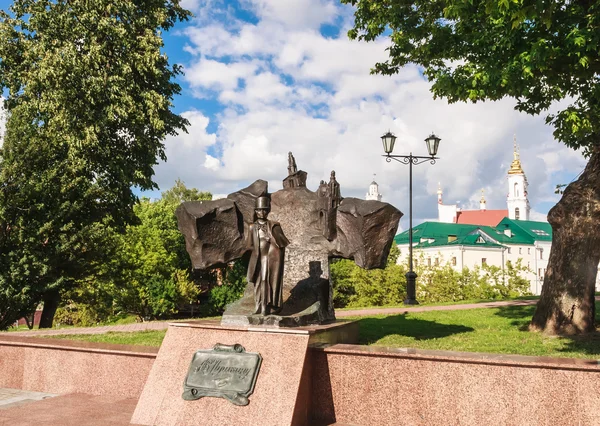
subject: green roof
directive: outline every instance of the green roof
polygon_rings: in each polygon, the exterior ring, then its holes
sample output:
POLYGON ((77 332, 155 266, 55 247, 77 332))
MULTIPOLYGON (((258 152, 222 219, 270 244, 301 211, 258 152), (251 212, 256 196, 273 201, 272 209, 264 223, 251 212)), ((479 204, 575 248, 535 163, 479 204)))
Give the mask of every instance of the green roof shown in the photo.
POLYGON ((505 217, 497 226, 496 228, 501 229, 507 225, 514 233, 516 231, 524 233, 536 241, 552 241, 552 229, 550 223, 545 222, 518 220, 513 220, 505 217))
MULTIPOLYGON (((438 246, 459 246, 464 245, 475 246, 498 247, 508 244, 516 244, 533 245, 535 241, 552 241, 552 230, 549 224, 545 222, 523 221, 504 218, 496 227, 464 224, 432 222, 425 222, 413 228, 413 242, 417 242, 416 247, 422 248, 438 246), (510 229, 510 237, 504 233, 506 229, 510 229)), ((393 238, 397 244, 408 244, 408 230, 393 238)))

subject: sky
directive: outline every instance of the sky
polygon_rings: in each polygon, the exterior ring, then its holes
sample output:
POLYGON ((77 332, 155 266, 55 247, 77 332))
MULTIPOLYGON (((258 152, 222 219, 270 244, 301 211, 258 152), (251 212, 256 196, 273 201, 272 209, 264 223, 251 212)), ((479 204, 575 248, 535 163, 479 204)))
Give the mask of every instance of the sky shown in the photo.
MULTIPOLYGON (((164 50, 171 62, 181 64, 186 74, 178 78, 183 93, 174 100, 174 109, 190 121, 188 132, 165 140, 167 161, 155 167, 155 180, 162 191, 170 188, 179 177, 188 186, 218 194, 227 194, 247 186, 257 179, 268 180, 271 193, 278 190, 287 174, 287 153, 293 152, 299 169, 308 172, 307 186, 313 190, 335 170, 343 197, 364 198, 374 175, 384 199, 405 213, 400 226, 406 230, 408 221, 408 165, 385 161, 380 137, 390 129, 397 137, 395 154, 427 155, 424 139, 433 131, 441 140, 437 164, 422 164, 413 168, 413 212, 415 224, 437 218, 437 189, 440 182, 446 204, 458 202, 463 209, 478 208, 483 187, 489 209, 505 209, 508 186, 506 176, 513 157, 513 138, 516 134, 522 164, 528 180, 532 220, 544 220, 548 211, 559 199, 553 190, 557 184, 570 183, 585 167, 584 156, 553 140, 552 128, 544 124, 544 116, 533 117, 513 110, 515 100, 507 98, 497 102, 447 104, 443 99, 434 100, 428 83, 417 66, 406 66, 396 77, 371 75, 370 67, 386 58, 386 38, 369 43, 348 40, 347 33, 352 24, 353 9, 330 0, 182 0, 182 5, 194 13, 196 17, 166 33, 164 50)), ((161 191, 153 191, 142 195, 158 197, 161 191)), ((5 8, 8 0, 0 0, 0 7, 5 8)))

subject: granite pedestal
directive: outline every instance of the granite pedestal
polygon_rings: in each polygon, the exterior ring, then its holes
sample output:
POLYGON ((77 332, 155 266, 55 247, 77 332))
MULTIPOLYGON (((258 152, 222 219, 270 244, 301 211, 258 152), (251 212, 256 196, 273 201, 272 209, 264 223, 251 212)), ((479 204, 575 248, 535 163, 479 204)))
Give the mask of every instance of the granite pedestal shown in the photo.
POLYGON ((326 325, 289 328, 246 327, 221 325, 218 321, 192 321, 170 324, 167 333, 148 378, 131 421, 132 424, 150 425, 303 425, 308 423, 310 396, 311 367, 307 353, 309 346, 316 345, 357 342, 358 326, 357 322, 341 321, 326 325), (182 398, 183 385, 192 357, 197 350, 210 349, 217 343, 227 345, 240 344, 249 352, 258 352, 263 358, 253 394, 249 396, 250 403, 246 406, 237 406, 222 398, 205 397, 194 401, 187 401, 182 398))

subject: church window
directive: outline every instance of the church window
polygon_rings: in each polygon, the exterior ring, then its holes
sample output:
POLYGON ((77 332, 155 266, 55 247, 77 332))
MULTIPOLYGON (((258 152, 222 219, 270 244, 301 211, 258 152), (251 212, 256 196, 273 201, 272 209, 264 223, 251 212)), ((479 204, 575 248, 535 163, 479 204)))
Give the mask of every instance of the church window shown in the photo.
POLYGON ((519 208, 515 208, 515 219, 518 220, 519 220, 520 216, 520 212, 519 208))
POLYGON ((510 253, 511 255, 511 249, 509 246, 507 250, 509 251, 507 251, 509 255, 510 253))
POLYGON ((514 183, 514 197, 519 197, 519 194, 518 183, 514 183))
POLYGON ((428 265, 430 268, 431 264, 431 258, 428 258, 428 265))
POLYGON ((435 258, 435 266, 438 266, 439 264, 439 258, 435 258))
POLYGON ((519 254, 522 254, 522 248, 519 248, 519 254))
POLYGON ((538 271, 538 277, 540 277, 541 279, 542 275, 542 268, 539 268, 538 271))
POLYGON ((452 266, 456 266, 457 262, 456 257, 452 257, 452 262, 451 260, 452 266))
POLYGON ((531 250, 532 249, 528 248, 528 254, 531 254, 531 250))
POLYGON ((540 259, 543 259, 543 249, 540 249, 539 255, 540 253, 540 259))
POLYGON ((482 258, 481 263, 482 261, 482 265, 486 265, 487 264, 487 260, 486 258, 482 258))

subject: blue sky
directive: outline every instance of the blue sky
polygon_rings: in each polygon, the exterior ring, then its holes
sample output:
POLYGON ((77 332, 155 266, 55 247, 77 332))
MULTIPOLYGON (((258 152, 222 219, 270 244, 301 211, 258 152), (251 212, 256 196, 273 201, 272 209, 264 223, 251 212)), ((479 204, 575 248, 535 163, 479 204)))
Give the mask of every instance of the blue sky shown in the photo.
MULTIPOLYGON (((554 141, 551 128, 545 125, 543 117, 532 117, 513 111, 514 101, 510 99, 494 102, 449 105, 443 100, 433 100, 427 84, 418 68, 409 65, 394 77, 369 75, 370 68, 376 61, 385 59, 386 39, 367 44, 348 40, 346 33, 352 23, 352 9, 329 0, 183 0, 182 4, 196 14, 190 22, 179 24, 165 36, 165 50, 171 62, 182 64, 186 75, 179 78, 183 93, 175 101, 175 110, 188 118, 191 123, 189 133, 166 139, 168 161, 156 166, 156 181, 162 190, 168 189, 178 177, 188 185, 220 195, 232 192, 258 179, 268 180, 271 192, 279 189, 287 171, 287 152, 293 151, 299 168, 309 172, 308 185, 312 190, 335 169, 343 196, 364 197, 374 173, 384 199, 408 213, 408 166, 383 161, 380 136, 389 129, 398 136, 396 153, 426 154, 424 139, 433 130, 442 138, 437 165, 424 164, 414 168, 414 214, 416 223, 437 217, 437 186, 441 182, 445 203, 459 202, 462 208, 477 208, 484 187, 489 209, 506 209, 506 173, 512 159, 513 134, 517 137, 523 166, 530 184, 529 191, 533 219, 541 220, 559 198, 553 192, 556 183, 569 183, 583 168, 586 162, 581 155, 554 141)), ((9 1, 0 0, 0 7, 5 8, 9 1)), ((406 216, 401 223, 402 228, 408 227, 406 216)))

